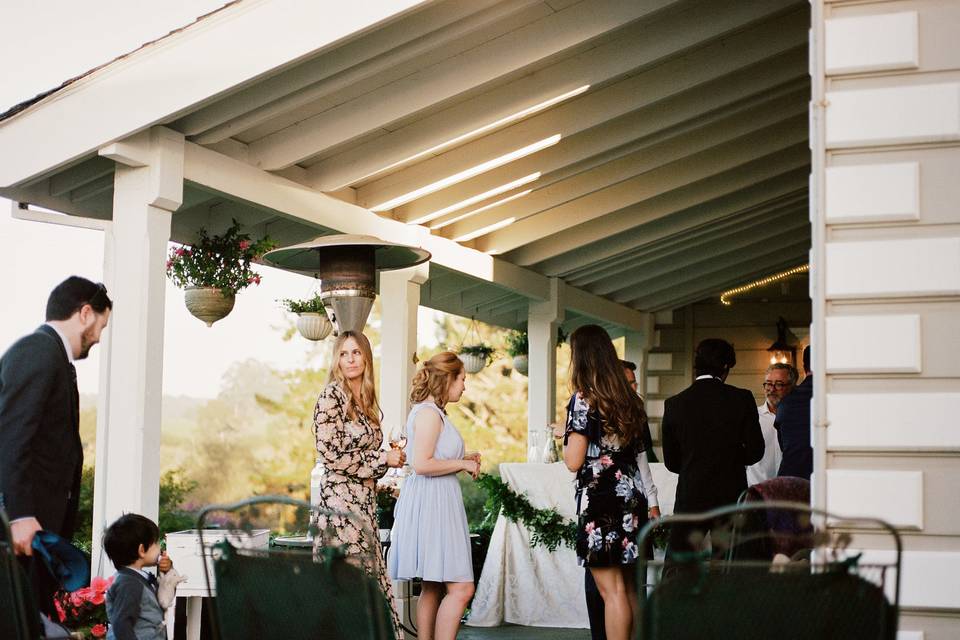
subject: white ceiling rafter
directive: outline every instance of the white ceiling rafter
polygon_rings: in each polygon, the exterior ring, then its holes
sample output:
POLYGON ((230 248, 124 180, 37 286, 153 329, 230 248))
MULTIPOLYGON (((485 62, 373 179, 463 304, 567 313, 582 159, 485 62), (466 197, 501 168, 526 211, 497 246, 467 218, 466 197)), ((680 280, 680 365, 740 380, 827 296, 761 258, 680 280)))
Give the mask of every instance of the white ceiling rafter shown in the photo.
POLYGON ((251 158, 256 165, 267 170, 281 169, 304 160, 327 148, 341 143, 372 129, 379 128, 429 106, 451 98, 476 86, 520 70, 526 66, 624 25, 671 4, 678 0, 652 0, 643 3, 623 2, 619 0, 597 0, 593 2, 576 4, 523 27, 503 34, 462 54, 419 71, 273 134, 250 143, 251 158))

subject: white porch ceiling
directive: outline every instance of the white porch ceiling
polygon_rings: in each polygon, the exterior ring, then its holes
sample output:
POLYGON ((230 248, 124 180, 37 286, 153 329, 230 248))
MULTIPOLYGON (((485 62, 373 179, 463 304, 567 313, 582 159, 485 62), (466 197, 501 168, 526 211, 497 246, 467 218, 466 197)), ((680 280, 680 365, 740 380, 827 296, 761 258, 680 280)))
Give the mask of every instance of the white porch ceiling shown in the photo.
MULTIPOLYGON (((654 311, 682 306, 761 275, 804 262, 811 244, 807 210, 809 79, 807 73, 808 3, 803 0, 501 0, 446 0, 418 5, 398 18, 265 73, 146 126, 161 124, 180 132, 194 145, 376 212, 383 219, 460 244, 638 311, 654 311)), ((199 182, 189 182, 183 206, 174 216, 174 239, 188 239, 199 225, 225 225, 232 217, 288 243, 338 228, 199 182)), ((523 325, 530 296, 443 265, 432 265, 422 304, 506 326, 523 325)), ((113 162, 91 155, 18 189, 10 196, 80 215, 111 217, 113 162)), ((590 314, 572 309, 567 321, 580 323, 590 314)))

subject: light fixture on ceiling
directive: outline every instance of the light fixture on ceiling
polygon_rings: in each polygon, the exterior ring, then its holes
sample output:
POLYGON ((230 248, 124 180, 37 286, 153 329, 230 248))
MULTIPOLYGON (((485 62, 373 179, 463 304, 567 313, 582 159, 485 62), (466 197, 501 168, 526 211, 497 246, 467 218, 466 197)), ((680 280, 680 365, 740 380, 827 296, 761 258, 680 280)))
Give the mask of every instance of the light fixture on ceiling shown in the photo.
POLYGON ((810 264, 805 264, 787 270, 726 291, 721 294, 720 300, 723 305, 729 306, 733 303, 729 299, 736 295, 742 294, 755 288, 761 287, 766 285, 800 273, 809 272, 810 264))
POLYGON ((787 341, 787 333, 788 329, 786 320, 781 316, 776 323, 777 335, 775 342, 770 345, 767 350, 771 355, 770 360, 770 364, 793 364, 796 352, 796 346, 790 345, 787 341))

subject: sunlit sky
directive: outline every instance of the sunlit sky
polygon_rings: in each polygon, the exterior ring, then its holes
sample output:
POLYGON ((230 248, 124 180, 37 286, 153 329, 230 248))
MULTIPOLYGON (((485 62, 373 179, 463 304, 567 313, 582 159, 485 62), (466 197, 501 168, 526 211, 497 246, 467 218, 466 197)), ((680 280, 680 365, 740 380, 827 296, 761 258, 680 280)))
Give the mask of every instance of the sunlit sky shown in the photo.
MULTIPOLYGON (((94 3, 71 0, 3 0, 4 35, 0 43, 0 111, 161 36, 224 4, 224 0, 98 0, 94 3)), ((309 296, 315 288, 310 279, 263 267, 263 283, 239 293, 233 313, 210 328, 185 311, 182 292, 168 283, 166 292, 164 394, 214 397, 219 390, 223 372, 234 362, 254 358, 282 369, 320 365, 323 357, 299 336, 285 343, 280 337, 288 319, 275 300, 309 296)), ((103 241, 101 232, 12 219, 10 201, 0 198, 0 273, 4 278, 3 301, 0 305, 0 351, 42 323, 48 292, 68 275, 77 274, 99 282, 103 277, 103 241)), ((87 361, 78 365, 78 382, 81 393, 96 393, 99 379, 99 356, 96 347, 87 361)), ((431 339, 433 325, 429 311, 421 309, 421 343, 431 339)))

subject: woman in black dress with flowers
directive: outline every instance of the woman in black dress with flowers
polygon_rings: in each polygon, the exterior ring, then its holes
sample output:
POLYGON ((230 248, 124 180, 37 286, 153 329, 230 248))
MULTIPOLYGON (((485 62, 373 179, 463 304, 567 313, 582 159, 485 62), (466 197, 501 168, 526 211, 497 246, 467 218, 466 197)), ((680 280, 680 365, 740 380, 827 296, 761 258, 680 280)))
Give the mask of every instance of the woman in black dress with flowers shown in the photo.
POLYGON ((570 339, 573 395, 568 403, 564 455, 565 464, 577 474, 577 504, 579 516, 576 550, 580 564, 590 570, 604 601, 606 635, 609 640, 626 640, 631 637, 636 604, 635 564, 640 550, 637 545, 637 535, 647 518, 647 497, 654 487, 641 435, 646 418, 641 399, 628 386, 610 336, 598 325, 587 325, 575 330, 570 339))

